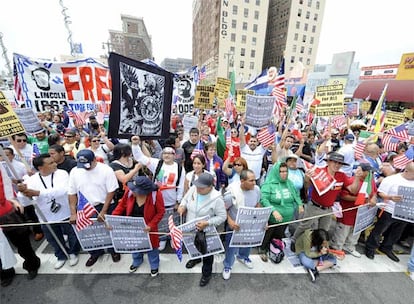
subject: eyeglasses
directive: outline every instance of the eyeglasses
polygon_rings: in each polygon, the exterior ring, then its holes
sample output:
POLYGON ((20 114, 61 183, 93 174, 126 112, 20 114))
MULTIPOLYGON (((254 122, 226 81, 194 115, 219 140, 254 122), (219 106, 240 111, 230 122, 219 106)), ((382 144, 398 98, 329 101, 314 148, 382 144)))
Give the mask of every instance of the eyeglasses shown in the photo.
POLYGON ((239 163, 235 163, 234 166, 243 166, 243 165, 239 163))
POLYGON ((100 142, 100 140, 98 139, 94 140, 91 141, 93 142, 100 142))
POLYGON ((73 138, 75 136, 65 135, 66 138, 73 138))
POLYGON ((20 143, 21 142, 27 142, 27 139, 16 139, 16 142, 20 143))

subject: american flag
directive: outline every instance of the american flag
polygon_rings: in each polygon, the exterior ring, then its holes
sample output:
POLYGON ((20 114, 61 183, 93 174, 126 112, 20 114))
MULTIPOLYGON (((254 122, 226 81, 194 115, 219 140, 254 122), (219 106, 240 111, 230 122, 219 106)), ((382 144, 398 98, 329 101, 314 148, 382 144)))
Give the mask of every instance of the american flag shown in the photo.
POLYGON ((93 224, 93 221, 89 218, 97 212, 90 202, 88 202, 84 195, 80 192, 78 192, 77 216, 76 227, 78 231, 79 231, 93 224))
POLYGON ((268 127, 264 128, 258 132, 257 137, 257 138, 262 145, 264 147, 268 147, 268 146, 273 144, 275 139, 275 128, 273 124, 270 124, 268 127))
POLYGON ((73 122, 78 125, 82 125, 86 124, 86 120, 90 115, 90 113, 88 112, 75 112, 68 107, 66 106, 64 106, 64 110, 71 119, 72 117, 73 122))
POLYGON ((385 133, 382 138, 382 144, 384 148, 384 151, 388 152, 389 151, 397 151, 398 145, 400 141, 401 140, 389 134, 385 133))
POLYGON ((367 144, 363 141, 359 141, 356 145, 354 150, 355 152, 355 159, 361 159, 363 156, 366 145, 367 144))
POLYGON ((204 151, 204 144, 202 140, 199 140, 195 147, 194 148, 191 154, 190 158, 193 159, 196 155, 200 155, 205 156, 204 151))
POLYGON ((404 141, 409 140, 409 137, 406 125, 404 124, 402 124, 386 131, 388 133, 399 139, 404 141))
POLYGON ((333 126, 338 129, 339 129, 346 123, 346 119, 344 115, 339 115, 337 116, 336 116, 331 119, 332 123, 332 127, 333 126))
POLYGON ((13 69, 14 85, 14 89, 16 101, 24 101, 24 98, 22 92, 22 87, 21 87, 18 75, 19 75, 17 71, 17 67, 15 63, 13 63, 13 69))
POLYGON ((274 87, 272 90, 271 95, 275 96, 276 98, 275 102, 274 113, 281 113, 283 109, 283 108, 287 106, 287 103, 285 99, 285 71, 284 69, 285 63, 284 59, 283 59, 277 76, 274 82, 273 81, 274 87))
POLYGON ((181 230, 175 226, 173 219, 173 215, 170 215, 168 219, 169 231, 170 229, 171 244, 172 248, 176 251, 177 257, 180 262, 182 261, 182 250, 183 234, 181 230))
POLYGON ((32 148, 32 159, 37 157, 41 155, 39 154, 41 154, 37 144, 35 143, 33 143, 32 148))
POLYGON ((396 156, 393 160, 394 167, 398 169, 403 169, 407 166, 406 165, 413 161, 414 157, 414 148, 412 147, 410 147, 404 154, 396 156))
POLYGON ((199 81, 200 81, 206 78, 206 66, 202 66, 202 67, 199 71, 199 81))
POLYGON ((296 102, 296 110, 298 114, 302 113, 304 109, 304 107, 303 100, 301 96, 298 96, 296 102))

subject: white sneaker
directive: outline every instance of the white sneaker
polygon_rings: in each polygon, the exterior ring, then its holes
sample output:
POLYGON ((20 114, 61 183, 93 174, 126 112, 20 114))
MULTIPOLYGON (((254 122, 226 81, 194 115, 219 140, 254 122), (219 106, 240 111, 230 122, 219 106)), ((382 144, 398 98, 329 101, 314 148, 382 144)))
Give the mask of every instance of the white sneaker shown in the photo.
POLYGON ((62 268, 64 265, 66 261, 67 260, 57 260, 57 261, 54 266, 54 270, 55 268, 56 270, 62 268))
POLYGON ((237 260, 243 264, 248 268, 251 269, 253 268, 253 264, 251 260, 248 258, 243 258, 245 259, 237 257, 237 260))
POLYGON ((70 254, 69 257, 69 264, 70 266, 74 266, 78 263, 79 259, 77 255, 73 254, 70 254))
POLYGON ((224 280, 229 280, 231 275, 231 269, 227 268, 224 268, 222 274, 224 280))
POLYGON ((344 251, 348 253, 357 258, 360 258, 361 256, 361 254, 357 251, 354 249, 355 250, 351 250, 347 248, 343 248, 344 251))
POLYGON ((159 243, 159 249, 158 247, 159 251, 163 251, 165 249, 167 241, 165 240, 161 241, 159 243))
POLYGON ((414 272, 408 272, 409 277, 413 282, 414 280, 414 272))

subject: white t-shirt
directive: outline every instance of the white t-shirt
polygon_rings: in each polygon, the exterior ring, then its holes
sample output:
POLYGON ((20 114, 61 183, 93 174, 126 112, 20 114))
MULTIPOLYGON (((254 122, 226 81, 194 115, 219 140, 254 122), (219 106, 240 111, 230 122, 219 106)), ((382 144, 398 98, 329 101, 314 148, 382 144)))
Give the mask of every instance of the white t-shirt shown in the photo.
POLYGON ((95 206, 105 202, 106 194, 115 191, 118 187, 118 181, 112 168, 105 164, 97 162, 95 168, 88 170, 76 167, 71 170, 69 178, 69 185, 68 194, 71 195, 81 192, 90 203, 95 206))
POLYGON ((242 147, 241 148, 241 157, 243 157, 247 162, 249 170, 250 168, 255 174, 255 178, 256 180, 260 178, 261 174, 262 165, 263 161, 263 157, 266 152, 266 151, 261 145, 257 146, 255 150, 253 152, 247 144, 242 147))
MULTIPOLYGON (((398 195, 398 190, 399 186, 412 187, 414 188, 414 181, 412 180, 408 180, 404 178, 403 177, 401 173, 393 175, 384 178, 379 187, 378 190, 379 193, 383 193, 387 195, 392 196, 398 195)), ((395 206, 395 202, 389 199, 386 203, 385 207, 385 211, 390 213, 393 214, 395 206)))

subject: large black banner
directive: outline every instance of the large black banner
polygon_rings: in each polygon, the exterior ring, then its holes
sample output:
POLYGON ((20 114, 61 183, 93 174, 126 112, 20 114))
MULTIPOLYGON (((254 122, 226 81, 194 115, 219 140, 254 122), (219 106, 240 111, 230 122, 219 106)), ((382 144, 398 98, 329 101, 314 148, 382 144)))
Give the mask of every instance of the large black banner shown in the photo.
POLYGON ((143 138, 167 138, 170 130, 170 123, 172 96, 173 80, 173 74, 160 68, 137 61, 128 58, 115 53, 111 53, 108 60, 112 79, 112 98, 111 111, 109 119, 109 136, 119 138, 129 138, 133 135, 138 135, 143 138))

